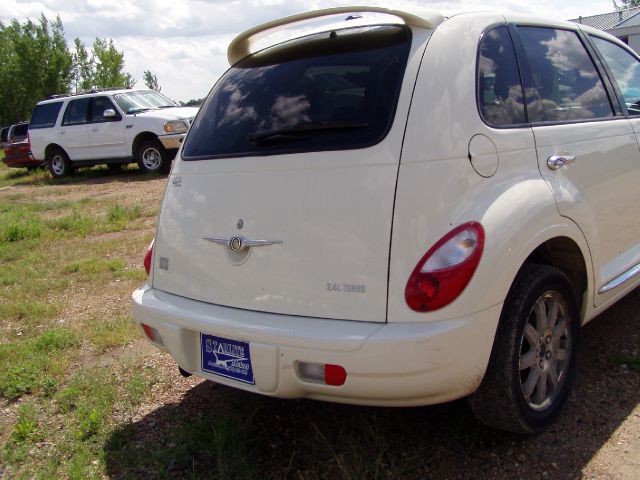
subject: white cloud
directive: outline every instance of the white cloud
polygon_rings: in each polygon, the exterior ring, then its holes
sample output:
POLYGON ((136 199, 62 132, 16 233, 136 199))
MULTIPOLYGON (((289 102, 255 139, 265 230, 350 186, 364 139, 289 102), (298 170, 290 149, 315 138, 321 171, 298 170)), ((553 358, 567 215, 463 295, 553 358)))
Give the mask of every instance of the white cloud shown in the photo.
MULTIPOLYGON (((37 19, 43 12, 49 19, 59 15, 62 20, 69 45, 76 36, 90 46, 96 37, 113 39, 117 48, 125 52, 126 70, 138 79, 138 85, 142 86, 143 70, 151 70, 158 78, 164 93, 173 98, 183 100, 205 96, 215 81, 227 68, 226 47, 235 36, 246 29, 273 19, 315 9, 347 5, 349 2, 330 0, 229 0, 38 0, 2 0, 0 19, 4 24, 14 18, 22 21, 27 18, 37 19)), ((610 11, 612 6, 608 0, 533 0, 526 2, 515 0, 388 0, 370 0, 366 2, 350 2, 352 4, 365 3, 397 9, 426 8, 447 13, 466 10, 494 10, 533 14, 563 19, 610 11)))

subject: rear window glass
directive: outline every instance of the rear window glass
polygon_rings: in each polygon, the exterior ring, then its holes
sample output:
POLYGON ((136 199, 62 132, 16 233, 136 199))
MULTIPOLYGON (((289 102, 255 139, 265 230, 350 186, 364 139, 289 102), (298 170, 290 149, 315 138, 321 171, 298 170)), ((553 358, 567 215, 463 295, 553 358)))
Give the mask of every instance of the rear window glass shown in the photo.
POLYGON ((56 122, 58 114, 61 108, 63 102, 52 102, 54 103, 49 103, 37 105, 32 115, 30 122, 30 129, 45 128, 49 128, 54 126, 56 122))
POLYGON ((13 135, 15 137, 22 137, 26 136, 28 132, 29 124, 27 123, 20 123, 22 124, 17 124, 14 126, 13 135))
POLYGON ((382 140, 392 124, 411 41, 410 30, 403 26, 379 26, 341 30, 310 36, 259 52, 242 60, 227 71, 209 95, 190 130, 183 149, 183 156, 186 160, 229 156, 268 155, 284 153, 361 148, 370 146, 382 140))
POLYGON ((3 142, 7 142, 7 140, 9 129, 11 127, 5 127, 1 129, 0 140, 3 142))

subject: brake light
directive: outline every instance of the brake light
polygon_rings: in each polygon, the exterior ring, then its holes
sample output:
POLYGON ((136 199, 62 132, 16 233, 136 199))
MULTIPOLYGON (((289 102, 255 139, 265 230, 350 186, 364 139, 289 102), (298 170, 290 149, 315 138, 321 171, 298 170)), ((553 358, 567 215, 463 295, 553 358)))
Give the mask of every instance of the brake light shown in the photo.
POLYGON ((423 256, 414 269, 407 283, 405 291, 405 299, 409 307, 416 311, 423 312, 437 310, 453 302, 465 289, 472 277, 479 263, 483 251, 485 236, 481 224, 477 222, 468 222, 457 227, 443 237, 423 256))
POLYGON ((155 239, 153 239, 148 249, 144 258, 144 267, 147 274, 148 275, 149 275, 151 267, 152 258, 153 254, 154 242, 155 239))
POLYGON ((298 373, 302 379, 311 382, 324 384, 332 386, 341 386, 346 382, 347 374, 345 368, 339 365, 303 362, 298 362, 297 367, 298 373))

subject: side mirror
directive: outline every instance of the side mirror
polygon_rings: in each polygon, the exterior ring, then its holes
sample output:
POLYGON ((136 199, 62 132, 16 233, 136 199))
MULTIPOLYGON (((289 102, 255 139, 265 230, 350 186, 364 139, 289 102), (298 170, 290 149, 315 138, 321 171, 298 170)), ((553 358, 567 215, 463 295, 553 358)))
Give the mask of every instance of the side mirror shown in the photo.
POLYGON ((103 116, 105 118, 114 118, 116 117, 116 113, 114 109, 106 109, 105 111, 104 109, 103 116))

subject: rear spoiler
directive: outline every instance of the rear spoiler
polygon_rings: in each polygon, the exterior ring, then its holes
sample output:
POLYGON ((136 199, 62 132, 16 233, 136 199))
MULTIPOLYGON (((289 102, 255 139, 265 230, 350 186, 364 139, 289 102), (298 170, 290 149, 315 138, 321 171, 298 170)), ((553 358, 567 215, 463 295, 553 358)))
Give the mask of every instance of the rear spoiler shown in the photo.
POLYGON ((403 20, 406 25, 431 29, 435 28, 445 17, 437 12, 429 12, 411 13, 379 7, 337 7, 303 13, 286 17, 261 24, 246 31, 237 36, 229 45, 227 53, 229 64, 233 65, 243 58, 252 53, 251 48, 257 41, 266 36, 295 24, 309 20, 337 14, 354 14, 370 12, 387 14, 398 17, 403 20))

